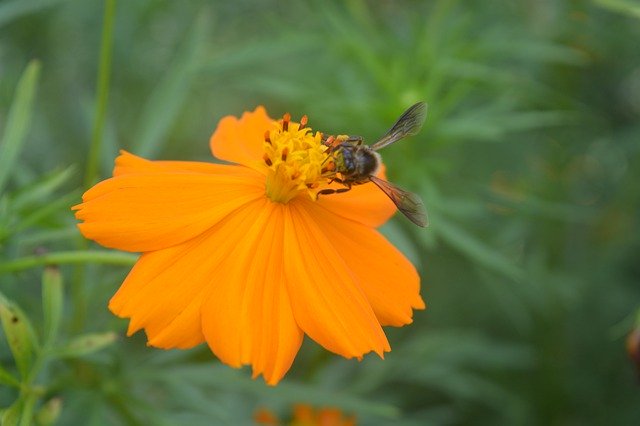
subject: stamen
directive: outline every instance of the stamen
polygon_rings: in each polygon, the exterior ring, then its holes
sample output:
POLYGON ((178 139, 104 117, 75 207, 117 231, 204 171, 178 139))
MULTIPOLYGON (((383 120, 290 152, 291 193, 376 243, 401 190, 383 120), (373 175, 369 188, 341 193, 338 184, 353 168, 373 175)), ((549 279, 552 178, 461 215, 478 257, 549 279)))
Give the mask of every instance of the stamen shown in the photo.
POLYGON ((286 113, 276 127, 265 133, 263 146, 264 152, 263 161, 268 169, 265 189, 267 197, 277 203, 287 203, 300 195, 305 194, 313 200, 317 199, 317 193, 328 181, 334 174, 331 170, 333 160, 330 147, 324 144, 320 132, 313 133, 307 126, 308 120, 306 115, 301 118, 299 123, 291 122, 291 115, 286 113))
POLYGON ((291 119, 291 115, 289 113, 285 113, 283 116, 283 120, 282 127, 283 131, 288 131, 288 129, 289 123, 291 119))

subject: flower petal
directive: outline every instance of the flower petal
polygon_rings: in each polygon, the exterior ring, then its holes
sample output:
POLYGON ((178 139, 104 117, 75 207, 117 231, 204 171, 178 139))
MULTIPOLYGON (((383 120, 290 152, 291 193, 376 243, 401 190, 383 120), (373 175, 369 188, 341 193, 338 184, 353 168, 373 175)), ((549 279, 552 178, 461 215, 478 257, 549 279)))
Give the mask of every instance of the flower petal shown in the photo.
POLYGON ((221 119, 217 127, 210 140, 210 147, 214 156, 219 159, 251 167, 255 167, 257 163, 262 165, 264 152, 263 145, 265 132, 272 129, 275 121, 269 118, 264 107, 259 106, 252 112, 245 112, 240 119, 233 116, 227 116, 221 119))
POLYGON ((327 349, 348 358, 359 357, 373 350, 382 357, 384 352, 390 350, 389 344, 365 294, 359 286, 357 279, 339 255, 333 250, 332 243, 309 211, 311 201, 303 202, 297 200, 288 204, 285 217, 284 240, 285 275, 296 321, 305 333, 327 349))
POLYGON ((323 209, 318 208, 310 201, 308 210, 331 244, 330 249, 336 252, 355 276, 360 287, 366 295, 381 325, 401 326, 412 322, 413 309, 424 309, 425 305, 419 294, 420 288, 420 279, 413 265, 390 243, 377 231, 359 223, 354 223, 323 209))
POLYGON ((203 277, 201 272, 194 277, 191 272, 199 259, 186 254, 197 240, 192 240, 184 244, 166 249, 143 254, 109 303, 109 309, 116 315, 123 318, 131 318, 127 334, 131 335, 144 327, 150 345, 166 349, 175 348, 190 348, 204 341, 200 325, 200 306, 203 298, 202 293, 207 288, 209 277, 203 277), (171 326, 180 328, 179 333, 172 333, 169 337, 165 331, 171 326), (184 279, 185 271, 189 271, 189 280, 184 279), (179 260, 173 258, 179 255, 179 260))
POLYGON ((257 173, 244 167, 234 166, 210 165, 215 167, 215 173, 201 173, 178 171, 164 171, 133 173, 125 173, 99 183, 83 194, 83 203, 72 208, 76 210, 76 218, 85 221, 78 225, 84 236, 94 240, 104 246, 129 251, 140 252, 163 249, 183 242, 201 233, 235 210, 250 201, 264 196, 264 182, 257 173))
MULTIPOLYGON (((325 196, 320 196, 317 201, 318 205, 333 213, 343 217, 360 223, 370 227, 376 227, 380 226, 390 219, 397 210, 392 201, 372 182, 353 186, 351 190, 347 192, 325 196)), ((377 176, 385 179, 384 164, 377 176)))
POLYGON ((202 305, 216 284, 217 271, 235 260, 229 258, 233 248, 244 239, 244 233, 237 231, 242 228, 242 223, 252 219, 262 201, 255 201, 241 208, 236 214, 228 216, 206 232, 182 244, 165 249, 143 254, 109 304, 109 308, 118 316, 131 318, 128 334, 132 334, 143 327, 146 331, 150 345, 165 348, 188 348, 205 340, 202 331, 202 305))
POLYGON ((283 277, 283 266, 286 261, 283 257, 284 211, 286 206, 265 200, 262 205, 249 212, 243 212, 244 217, 238 220, 237 229, 242 229, 243 239, 228 246, 229 261, 216 271, 215 285, 203 307, 203 332, 212 351, 224 362, 236 367, 246 364, 252 364, 254 377, 262 373, 268 384, 275 385, 289 369, 302 342, 303 334, 293 318, 291 303, 283 277))
POLYGON ((157 172, 189 172, 218 174, 226 174, 229 170, 226 165, 203 162, 185 161, 151 161, 134 155, 124 150, 120 150, 120 154, 115 161, 115 167, 113 173, 114 176, 119 176, 127 174, 157 172))

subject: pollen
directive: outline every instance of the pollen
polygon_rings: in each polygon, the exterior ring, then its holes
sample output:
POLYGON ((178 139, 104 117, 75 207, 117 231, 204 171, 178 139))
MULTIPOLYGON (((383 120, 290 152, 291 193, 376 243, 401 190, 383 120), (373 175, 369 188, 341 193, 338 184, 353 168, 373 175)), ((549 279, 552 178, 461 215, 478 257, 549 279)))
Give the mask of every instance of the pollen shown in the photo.
POLYGON ((327 175, 327 168, 331 166, 331 160, 328 152, 329 147, 322 142, 322 132, 314 132, 306 126, 308 117, 303 116, 299 123, 292 122, 289 114, 285 114, 282 120, 277 121, 272 130, 266 132, 263 144, 264 151, 263 160, 268 169, 266 183, 266 194, 273 202, 287 203, 299 195, 307 196, 314 200, 317 199, 318 188, 328 182, 327 175))

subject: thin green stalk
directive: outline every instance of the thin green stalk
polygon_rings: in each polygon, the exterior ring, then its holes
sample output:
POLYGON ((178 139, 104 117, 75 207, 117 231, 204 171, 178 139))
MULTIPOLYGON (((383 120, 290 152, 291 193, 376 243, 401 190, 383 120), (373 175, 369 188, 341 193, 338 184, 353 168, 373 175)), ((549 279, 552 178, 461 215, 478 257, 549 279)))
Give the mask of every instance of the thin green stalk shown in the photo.
POLYGON ((84 182, 84 187, 88 188, 94 183, 98 176, 98 165, 100 160, 99 156, 101 149, 105 122, 106 120, 106 112, 110 82, 112 49, 113 34, 116 0, 105 0, 104 15, 98 75, 97 97, 95 108, 94 123, 84 182))
POLYGON ((133 254, 109 251, 95 251, 80 250, 76 251, 64 251, 20 258, 12 261, 3 262, 0 266, 0 273, 15 272, 28 269, 39 266, 50 265, 77 264, 95 263, 115 265, 130 266, 134 264, 138 256, 133 254))
MULTIPOLYGON (((110 82, 113 34, 116 4, 116 0, 104 0, 104 18, 101 39, 100 55, 97 82, 97 94, 95 108, 94 123, 84 179, 84 188, 88 189, 98 178, 101 147, 103 138, 110 82)), ((74 309, 73 323, 79 331, 82 327, 86 316, 85 269, 82 265, 75 270, 71 285, 71 293, 74 309)), ((88 249, 88 242, 84 239, 80 239, 78 246, 79 250, 88 249)))

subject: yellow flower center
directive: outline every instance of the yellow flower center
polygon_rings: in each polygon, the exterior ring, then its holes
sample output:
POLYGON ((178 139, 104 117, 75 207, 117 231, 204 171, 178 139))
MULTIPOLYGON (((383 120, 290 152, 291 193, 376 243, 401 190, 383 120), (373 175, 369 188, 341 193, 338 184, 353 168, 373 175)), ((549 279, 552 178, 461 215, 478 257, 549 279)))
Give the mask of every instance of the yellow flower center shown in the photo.
POLYGON ((306 127, 307 119, 304 115, 299 123, 290 122, 290 114, 285 114, 274 129, 265 133, 264 152, 263 159, 268 168, 268 172, 266 180, 266 194, 273 202, 287 203, 297 196, 306 193, 311 199, 316 200, 319 187, 323 184, 328 182, 327 173, 329 160, 328 146, 322 143, 322 134, 318 132, 313 133, 311 129, 306 127))

